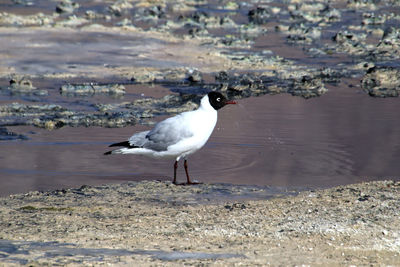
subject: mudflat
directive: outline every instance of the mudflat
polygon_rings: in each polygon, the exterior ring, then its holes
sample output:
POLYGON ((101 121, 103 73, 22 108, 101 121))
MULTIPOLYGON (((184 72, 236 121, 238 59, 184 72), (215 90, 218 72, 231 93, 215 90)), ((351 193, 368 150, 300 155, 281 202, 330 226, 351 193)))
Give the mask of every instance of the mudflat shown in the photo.
POLYGON ((304 191, 299 193, 283 192, 272 198, 268 195, 268 188, 245 186, 233 186, 224 184, 189 186, 175 186, 168 182, 145 181, 92 187, 86 186, 76 189, 59 190, 50 192, 33 192, 0 198, 0 265, 29 265, 33 266, 54 265, 98 265, 102 264, 125 265, 138 264, 142 266, 193 265, 237 266, 332 264, 336 265, 351 264, 397 265, 400 261, 400 222, 397 217, 400 206, 400 182, 382 181, 341 186, 323 190, 304 191))

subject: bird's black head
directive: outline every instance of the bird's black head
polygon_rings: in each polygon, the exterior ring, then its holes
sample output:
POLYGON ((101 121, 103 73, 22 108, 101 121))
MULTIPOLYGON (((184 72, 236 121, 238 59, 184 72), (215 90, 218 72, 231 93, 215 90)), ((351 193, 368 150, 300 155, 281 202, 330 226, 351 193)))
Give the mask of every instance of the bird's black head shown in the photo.
POLYGON ((212 92, 208 93, 208 96, 210 104, 215 110, 218 110, 228 104, 236 104, 236 102, 234 101, 230 101, 224 96, 220 93, 218 92, 212 92))

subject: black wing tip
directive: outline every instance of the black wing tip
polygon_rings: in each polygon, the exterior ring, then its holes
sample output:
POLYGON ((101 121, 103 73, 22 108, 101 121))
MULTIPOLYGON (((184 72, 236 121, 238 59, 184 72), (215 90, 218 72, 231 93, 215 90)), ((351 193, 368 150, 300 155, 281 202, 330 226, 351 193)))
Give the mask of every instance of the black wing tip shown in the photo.
POLYGON ((125 147, 131 147, 131 143, 130 145, 129 141, 122 141, 124 142, 115 143, 108 146, 110 147, 114 147, 118 146, 125 147))
POLYGON ((104 155, 108 155, 112 154, 112 151, 107 151, 109 152, 105 152, 104 155))
POLYGON ((138 146, 133 145, 128 141, 122 141, 124 142, 115 143, 108 146, 111 147, 119 147, 134 148, 141 148, 138 146))

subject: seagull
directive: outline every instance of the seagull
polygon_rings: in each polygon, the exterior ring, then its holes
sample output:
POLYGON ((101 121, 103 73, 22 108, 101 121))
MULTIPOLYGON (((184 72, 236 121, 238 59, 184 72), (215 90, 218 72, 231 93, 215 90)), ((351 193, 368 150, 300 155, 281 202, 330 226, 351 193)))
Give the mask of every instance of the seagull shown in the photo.
POLYGON ((193 111, 184 112, 157 123, 152 130, 139 132, 130 137, 127 141, 112 144, 108 147, 123 147, 118 149, 106 152, 105 155, 116 154, 126 154, 143 155, 155 158, 175 158, 173 184, 177 184, 176 174, 178 166, 178 162, 182 157, 184 160, 184 166, 187 179, 187 185, 194 184, 198 184, 198 182, 191 181, 188 171, 187 157, 197 151, 204 146, 212 133, 217 121, 217 111, 228 104, 236 104, 236 101, 230 101, 220 93, 213 91, 202 97, 199 108, 193 111))

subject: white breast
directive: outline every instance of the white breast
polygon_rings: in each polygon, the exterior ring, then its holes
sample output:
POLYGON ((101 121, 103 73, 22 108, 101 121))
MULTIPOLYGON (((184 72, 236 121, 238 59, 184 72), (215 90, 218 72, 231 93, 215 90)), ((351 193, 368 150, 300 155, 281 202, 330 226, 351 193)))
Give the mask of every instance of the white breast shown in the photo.
POLYGON ((209 105, 201 105, 199 109, 195 111, 185 113, 181 114, 184 116, 184 122, 187 129, 193 133, 193 136, 182 141, 176 144, 169 147, 168 150, 171 152, 175 152, 179 153, 178 160, 182 157, 185 157, 195 152, 205 145, 212 133, 217 121, 217 111, 209 105))

